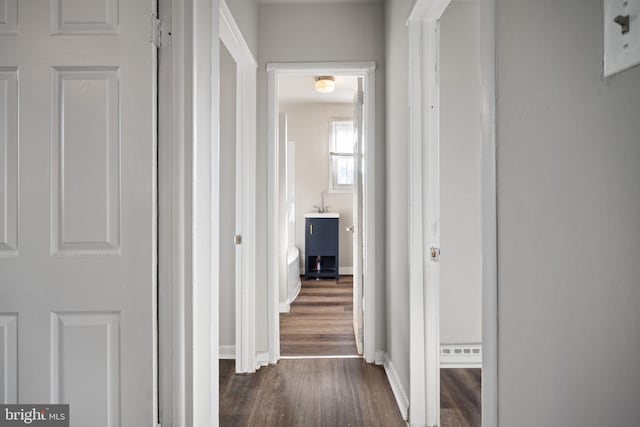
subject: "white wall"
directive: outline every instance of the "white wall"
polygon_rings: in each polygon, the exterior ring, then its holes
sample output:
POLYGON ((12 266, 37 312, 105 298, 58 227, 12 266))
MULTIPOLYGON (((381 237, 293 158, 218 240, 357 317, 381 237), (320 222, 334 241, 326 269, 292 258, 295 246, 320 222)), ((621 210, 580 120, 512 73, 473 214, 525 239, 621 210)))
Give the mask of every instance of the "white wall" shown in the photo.
MULTIPOLYGON (((320 192, 328 190, 329 180, 329 119, 334 118, 342 118, 353 119, 353 104, 289 104, 280 106, 282 112, 287 114, 289 140, 296 142, 296 174, 295 178, 296 198, 296 227, 295 240, 301 254, 301 272, 304 272, 305 252, 305 213, 315 212, 314 205, 321 206, 320 192)), ((325 197, 325 206, 330 206, 330 211, 340 213, 339 228, 339 267, 352 267, 353 255, 353 234, 344 230, 353 223, 353 200, 352 193, 328 193, 325 197)))
POLYGON ((480 106, 479 2, 467 2, 453 1, 445 11, 440 21, 441 48, 440 52, 441 88, 440 132, 441 138, 440 156, 441 212, 441 308, 440 327, 442 343, 481 343, 481 269, 480 212, 480 149, 481 143, 480 106))
POLYGON ((639 66, 605 81, 601 79, 603 42, 601 0, 498 0, 498 98, 497 173, 498 177, 499 391, 499 420, 501 426, 608 426, 629 427, 638 425, 640 326, 640 72, 639 66))
POLYGON ((220 253, 220 273, 219 316, 220 345, 235 345, 235 250, 234 239, 235 231, 236 199, 235 194, 236 152, 236 64, 224 44, 220 41, 220 153, 221 175, 224 179, 220 188, 220 236, 222 249, 220 253))
MULTIPOLYGON (((266 74, 265 63, 270 62, 307 61, 375 61, 377 65, 376 76, 376 142, 379 153, 384 153, 384 84, 385 80, 384 63, 384 7, 382 3, 351 3, 347 4, 260 4, 258 44, 259 59, 258 90, 258 210, 263 222, 258 224, 258 279, 256 293, 257 351, 267 351, 267 286, 266 195, 267 171, 266 74)), ((384 155, 377 157, 377 220, 376 229, 380 231, 377 247, 379 259, 383 260, 385 249, 384 228, 385 168, 384 155)), ((384 348, 385 335, 384 328, 384 298, 378 298, 379 322, 376 326, 376 348, 384 348)), ((384 293, 384 262, 378 262, 376 272, 376 288, 380 296, 384 293)))
POLYGON ((387 189, 386 212, 386 292, 385 296, 386 314, 387 353, 398 374, 400 382, 405 391, 409 392, 409 324, 408 201, 409 140, 408 131, 408 30, 405 24, 414 2, 413 0, 387 0, 386 5, 386 54, 387 74, 386 97, 386 137, 389 142, 386 151, 386 185, 387 189))

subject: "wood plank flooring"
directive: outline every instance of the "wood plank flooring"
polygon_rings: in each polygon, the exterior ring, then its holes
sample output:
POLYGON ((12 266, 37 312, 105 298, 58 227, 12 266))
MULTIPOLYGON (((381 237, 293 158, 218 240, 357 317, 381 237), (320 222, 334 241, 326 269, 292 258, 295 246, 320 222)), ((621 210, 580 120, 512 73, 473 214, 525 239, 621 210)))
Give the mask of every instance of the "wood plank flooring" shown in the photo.
POLYGON ((315 280, 303 281, 300 293, 291 305, 290 313, 284 313, 280 315, 280 348, 282 356, 318 356, 337 355, 346 356, 357 355, 353 326, 353 285, 351 276, 340 276, 339 281, 325 279, 320 281, 315 280))
MULTIPOLYGON (((225 427, 333 427, 346 426, 389 427, 405 427, 383 368, 365 363, 363 359, 318 359, 282 360, 276 365, 264 367, 250 375, 236 375, 233 360, 220 360, 220 426, 225 427)), ((281 356, 357 355, 352 323, 352 281, 350 276, 342 276, 338 282, 329 280, 303 281, 301 293, 292 305, 290 313, 280 315, 281 356)), ((481 369, 441 369, 441 427, 481 427, 481 369)))
MULTIPOLYGON (((265 367, 250 375, 235 375, 234 360, 220 360, 220 426, 225 427, 335 427, 339 426, 406 427, 406 423, 402 420, 384 371, 382 367, 367 364, 361 359, 304 359, 300 360, 282 360, 276 365, 265 367)), ((480 369, 441 369, 441 427, 481 427, 480 369)))
POLYGON ((481 369, 441 369, 441 423, 442 427, 481 427, 481 369))
POLYGON ((220 360, 220 426, 227 427, 341 427, 346 426, 361 427, 406 427, 406 423, 402 420, 383 368, 368 364, 362 359, 305 359, 301 360, 280 360, 277 365, 264 367, 250 375, 238 375, 234 373, 234 360, 220 360))

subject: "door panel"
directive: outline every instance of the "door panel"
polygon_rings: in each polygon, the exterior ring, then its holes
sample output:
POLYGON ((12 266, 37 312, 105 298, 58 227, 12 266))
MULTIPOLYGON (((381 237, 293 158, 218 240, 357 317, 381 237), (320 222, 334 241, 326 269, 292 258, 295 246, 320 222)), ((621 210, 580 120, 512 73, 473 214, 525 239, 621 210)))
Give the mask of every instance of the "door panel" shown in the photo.
POLYGON ((0 166, 5 173, 0 173, 0 226, 0 256, 11 256, 16 254, 17 248, 18 224, 18 133, 18 78, 17 67, 0 68, 0 166))
POLYGON ((0 0, 0 11, 11 14, 0 27, 0 166, 5 172, 0 179, 0 259, 0 391, 0 400, 9 403, 69 403, 72 426, 150 426, 155 424, 155 352, 156 233, 155 50, 149 42, 149 18, 155 7, 151 0, 54 0, 49 2, 0 0))

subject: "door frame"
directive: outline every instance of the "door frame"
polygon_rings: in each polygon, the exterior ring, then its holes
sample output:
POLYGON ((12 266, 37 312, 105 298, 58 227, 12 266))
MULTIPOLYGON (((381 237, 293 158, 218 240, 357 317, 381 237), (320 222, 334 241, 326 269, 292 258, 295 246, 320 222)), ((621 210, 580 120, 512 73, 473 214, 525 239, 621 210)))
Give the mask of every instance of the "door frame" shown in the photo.
MULTIPOLYGON (((240 237, 241 242, 236 244, 235 305, 235 373, 255 373, 256 364, 255 335, 256 227, 256 131, 257 63, 226 3, 222 0, 220 4, 220 39, 231 55, 236 64, 236 175, 236 227, 235 234, 240 237)), ((223 179, 218 177, 218 187, 223 179)))
POLYGON ((366 296, 364 307, 364 359, 369 363, 375 363, 375 315, 376 299, 375 286, 376 280, 375 267, 378 261, 375 254, 376 240, 375 226, 376 218, 375 206, 376 202, 375 185, 376 138, 375 131, 375 62, 273 62, 267 64, 267 74, 268 86, 267 91, 268 163, 267 168, 268 180, 267 187, 268 261, 268 350, 270 363, 276 363, 280 358, 279 297, 280 280, 286 276, 285 254, 281 253, 282 243, 278 232, 280 219, 278 203, 279 197, 278 177, 279 165, 278 134, 278 77, 282 75, 353 75, 363 77, 365 91, 364 104, 365 134, 364 151, 365 175, 363 181, 363 239, 368 244, 363 248, 364 268, 364 279, 363 289, 366 296))
MULTIPOLYGON (((436 219, 439 206, 439 108, 440 104, 439 51, 439 20, 451 0, 417 0, 408 20, 409 41, 410 165, 410 218, 409 225, 410 247, 410 320, 412 327, 410 334, 410 370, 411 374, 410 393, 411 425, 440 426, 440 368, 439 359, 440 339, 439 328, 440 310, 438 273, 430 261, 430 246, 439 246, 439 242, 433 242, 429 229, 436 219)), ((496 165, 496 125, 495 112, 496 88, 495 47, 496 7, 495 0, 480 0, 481 98, 481 120, 482 132, 481 153, 482 319, 482 424, 488 426, 498 426, 498 359, 497 336, 498 327, 496 165)))
MULTIPOLYGON (((238 73, 238 115, 243 117, 242 128, 236 135, 242 146, 243 168, 249 168, 243 179, 242 190, 246 195, 255 195, 255 179, 245 179, 255 171, 255 158, 256 82, 256 61, 246 55, 248 49, 231 17, 228 7, 220 0, 162 0, 161 19, 160 80, 159 93, 162 105, 170 107, 161 111, 159 142, 160 227, 159 284, 160 421, 163 426, 186 427, 196 425, 217 426, 219 422, 219 363, 219 260, 220 244, 218 219, 220 210, 219 142, 219 50, 221 37, 225 38, 229 51, 237 53, 238 73)), ((250 236, 255 236, 255 209, 245 207, 255 202, 250 198, 242 198, 242 211, 249 214, 240 222, 246 234, 243 257, 243 283, 255 283, 255 275, 251 258, 255 258, 255 245, 250 236), (246 265, 252 265, 247 274, 246 265)), ((241 363, 256 355, 250 348, 255 345, 249 335, 243 335, 241 363)), ((255 311, 250 309, 250 300, 244 299, 242 322, 244 328, 255 311)))

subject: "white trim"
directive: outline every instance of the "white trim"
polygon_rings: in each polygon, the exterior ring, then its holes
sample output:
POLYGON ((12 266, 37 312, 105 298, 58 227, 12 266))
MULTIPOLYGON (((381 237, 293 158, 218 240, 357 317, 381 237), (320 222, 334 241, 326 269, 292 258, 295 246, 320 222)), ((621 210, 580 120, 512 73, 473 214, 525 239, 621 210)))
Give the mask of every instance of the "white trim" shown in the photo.
POLYGON ((363 117, 365 121, 365 143, 363 149, 364 153, 365 172, 363 176, 363 188, 364 186, 362 218, 360 222, 363 226, 363 241, 368 243, 362 247, 363 260, 364 324, 364 358, 369 363, 374 362, 376 348, 375 335, 375 328, 377 319, 376 266, 385 261, 377 258, 376 253, 377 244, 376 225, 376 206, 378 189, 376 183, 376 152, 377 138, 375 132, 376 117, 375 64, 371 63, 366 72, 364 80, 365 90, 363 109, 363 117))
POLYGON ((378 365, 384 365, 386 356, 386 352, 381 350, 379 350, 375 352, 375 364, 378 365))
MULTIPOLYGON (((236 246, 235 322, 236 358, 235 368, 237 373, 250 373, 255 371, 255 304, 256 226, 256 204, 256 73, 257 63, 226 3, 222 0, 220 4, 220 39, 231 55, 237 66, 236 121, 236 234, 242 236, 242 243, 236 246)), ((219 177, 221 183, 225 177, 219 177)))
POLYGON ((409 134, 409 201, 409 272, 410 346, 410 392, 411 424, 418 426, 426 426, 426 367, 424 361, 426 357, 424 287, 424 277, 425 261, 423 247, 423 230, 422 177, 423 173, 422 160, 423 146, 422 142, 423 126, 422 116, 423 112, 422 103, 423 84, 422 41, 422 21, 409 21, 409 121, 410 125, 409 134))
POLYGON ((403 420, 408 420, 409 399, 405 390, 402 385, 397 372, 393 364, 386 352, 384 355, 384 368, 395 399, 403 420))
POLYGON ((184 24, 187 63, 185 95, 187 104, 183 107, 191 113, 185 120, 185 134, 193 139, 188 161, 192 168, 186 184, 191 203, 186 209, 186 216, 191 220, 191 263, 186 274, 192 282, 187 282, 186 290, 192 310, 191 317, 185 321, 190 334, 185 343, 187 354, 186 383, 191 389, 187 394, 193 401, 186 404, 186 425, 218 426, 219 420, 218 364, 213 362, 218 359, 219 333, 218 329, 219 259, 214 254, 219 254, 220 242, 217 220, 219 216, 219 177, 215 172, 219 171, 219 95, 216 83, 219 78, 219 0, 189 0, 194 3, 186 16, 184 24))
MULTIPOLYGON (((432 227, 438 220, 439 185, 438 180, 438 115, 439 105, 438 52, 439 46, 438 21, 450 0, 417 0, 408 22, 410 46, 409 64, 410 142, 410 281, 410 317, 412 327, 410 333, 410 364, 411 380, 410 389, 411 425, 439 425, 439 352, 433 350, 439 348, 439 287, 437 263, 427 262, 429 246, 439 247, 439 227, 432 227)), ((498 323, 496 184, 496 121, 495 108, 496 90, 495 45, 496 7, 495 0, 480 0, 481 45, 482 140, 481 179, 482 203, 482 334, 484 354, 482 358, 482 424, 489 426, 498 426, 498 353, 497 340, 498 323)))
POLYGON ((359 355, 320 355, 316 356, 281 356, 279 360, 298 360, 319 359, 360 359, 363 357, 359 355))
POLYGON ((302 278, 298 277, 296 291, 293 296, 289 297, 286 302, 280 302, 279 307, 280 314, 281 313, 286 313, 290 312, 290 306, 293 301, 297 298, 301 291, 301 279, 302 278))
POLYGON ((409 16, 408 21, 420 21, 425 22, 429 21, 434 22, 439 20, 452 0, 417 0, 414 4, 413 8, 409 16))
POLYGON ((261 367, 270 365, 269 364, 269 360, 270 356, 268 352, 258 352, 255 357, 256 363, 256 370, 260 368, 261 367))
POLYGON ((312 75, 316 71, 320 71, 329 75, 334 74, 361 76, 366 73, 375 71, 376 65, 374 61, 356 62, 348 62, 271 62, 266 64, 266 68, 267 72, 277 71, 281 75, 312 75))
POLYGON ((411 335, 410 363, 411 379, 410 390, 412 414, 411 425, 439 425, 439 419, 439 305, 439 264, 427 261, 430 246, 439 247, 439 229, 438 225, 439 205, 439 192, 438 173, 439 159, 438 144, 428 143, 439 139, 439 85, 437 73, 428 71, 437 70, 439 39, 439 25, 438 21, 409 20, 410 51, 410 86, 409 93, 410 115, 410 237, 410 317, 412 326, 411 335))
POLYGON ((279 225, 279 216, 280 210, 278 204, 279 197, 278 174, 279 168, 277 131, 278 127, 278 80, 275 73, 268 73, 267 101, 268 105, 267 117, 268 123, 267 172, 268 176, 267 183, 267 229, 268 254, 267 267, 267 304, 268 326, 268 362, 276 363, 280 356, 280 344, 279 339, 280 335, 278 314, 279 300, 279 287, 281 272, 279 225))
POLYGON ((480 0, 480 14, 481 104, 482 136, 481 159, 481 212, 482 254, 482 343, 483 347, 482 366, 482 426, 498 426, 498 377, 499 373, 498 334, 499 323, 498 314, 498 281, 497 268, 498 262, 497 241, 496 136, 496 99, 497 95, 496 82, 496 0, 480 0))
POLYGON ((278 318, 279 312, 279 277, 286 277, 278 270, 284 267, 280 261, 279 221, 277 201, 279 200, 278 177, 279 165, 277 143, 278 103, 278 75, 302 75, 333 74, 363 76, 365 81, 364 115, 366 126, 365 153, 366 171, 364 187, 364 202, 363 217, 365 226, 364 235, 368 245, 364 248, 365 270, 364 278, 365 305, 364 334, 365 339, 364 358, 369 363, 375 362, 375 346, 376 300, 375 287, 376 279, 375 268, 377 264, 376 254, 375 223, 376 189, 375 182, 376 170, 375 99, 375 62, 307 62, 303 63, 267 63, 268 81, 267 93, 268 107, 268 195, 268 245, 269 249, 268 270, 268 331, 269 361, 275 364, 280 357, 279 350, 280 335, 278 318))
POLYGON ((290 302, 288 301, 286 302, 280 302, 279 305, 279 313, 289 313, 290 311, 290 302))
POLYGON ((236 346, 234 345, 220 345, 219 348, 219 359, 224 360, 235 360, 236 358, 236 346))
POLYGON ((353 266, 345 267, 340 266, 339 268, 339 272, 341 276, 344 275, 353 275, 353 266))
POLYGON ((458 344, 441 344, 440 349, 440 368, 482 368, 482 345, 479 343, 460 343, 458 344))

